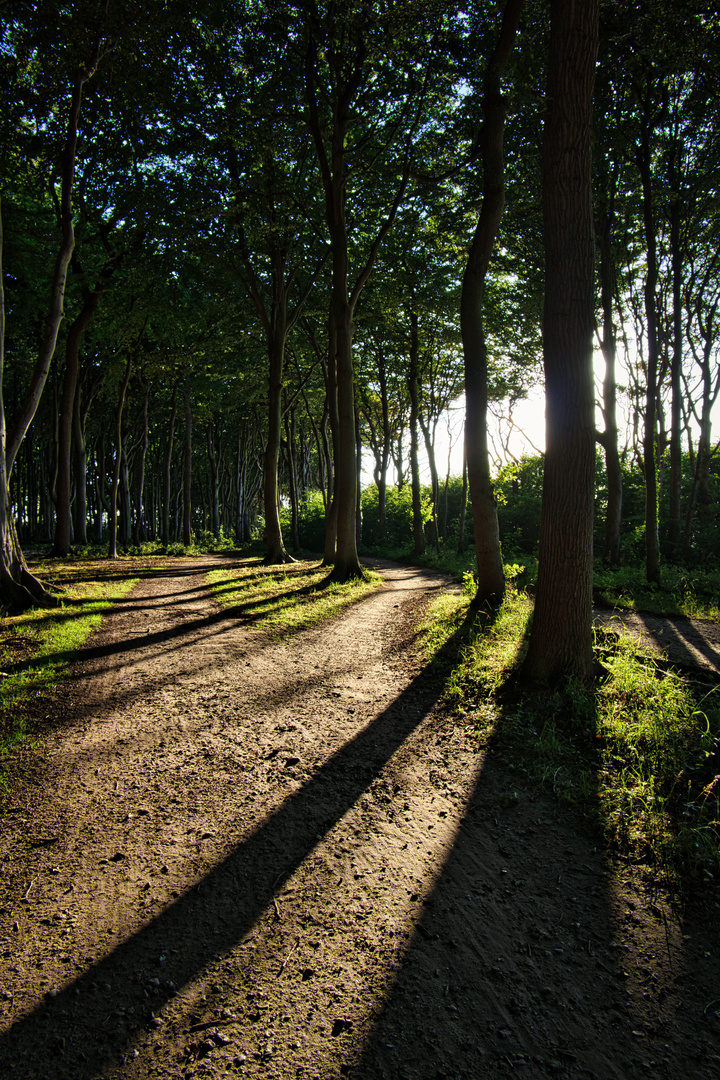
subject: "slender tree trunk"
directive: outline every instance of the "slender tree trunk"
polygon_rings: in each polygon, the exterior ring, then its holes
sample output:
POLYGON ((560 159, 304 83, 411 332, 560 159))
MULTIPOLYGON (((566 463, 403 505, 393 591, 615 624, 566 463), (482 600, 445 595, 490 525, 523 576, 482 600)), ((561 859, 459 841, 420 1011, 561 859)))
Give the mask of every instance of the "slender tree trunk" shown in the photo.
MULTIPOLYGON (((59 328, 64 314, 63 304, 67 272, 75 244, 72 200, 78 127, 84 83, 92 76, 98 61, 100 42, 97 38, 89 63, 76 68, 61 167, 60 221, 61 239, 52 276, 49 306, 37 359, 26 397, 10 426, 6 426, 2 393, 2 381, 4 361, 4 293, 0 298, 2 313, 0 325, 0 450, 3 460, 0 469, 0 595, 15 607, 36 603, 55 604, 55 600, 28 570, 18 540, 11 512, 8 484, 18 450, 36 412, 55 350, 59 328)), ((0 223, 0 254, 2 249, 2 228, 0 223)), ((0 256, 0 280, 3 276, 0 256)))
POLYGON ((671 364, 671 414, 669 499, 668 555, 676 561, 680 556, 681 532, 681 497, 682 463, 681 443, 682 411, 681 403, 682 393, 681 382, 683 343, 683 313, 681 293, 682 279, 682 255, 680 239, 680 224, 681 208, 680 199, 675 199, 672 204, 670 213, 672 286, 673 310, 672 315, 673 337, 671 364))
POLYGON ((658 484, 656 450, 658 363, 659 352, 657 303, 658 263, 651 167, 652 155, 650 140, 653 124, 651 117, 650 88, 642 105, 641 138, 637 156, 641 181, 646 250, 646 270, 644 297, 647 339, 647 375, 643 443, 643 464, 645 484, 645 521, 646 577, 649 583, 660 583, 660 570, 658 520, 658 484))
POLYGON ((419 350, 417 314, 413 305, 411 312, 411 332, 408 377, 408 384, 410 399, 410 462, 413 518, 413 543, 415 556, 423 554, 425 549, 425 541, 422 514, 418 455, 419 375, 419 350))
POLYGON ((188 373, 185 378, 184 393, 184 404, 185 426, 183 464, 183 545, 188 548, 192 542, 192 499, 191 495, 192 473, 192 417, 190 387, 190 377, 188 373))
POLYGON ((619 558, 623 490, 621 465, 618 446, 616 363, 616 336, 613 315, 614 280, 611 241, 611 211, 607 206, 597 231, 600 261, 601 302, 603 315, 603 333, 601 346, 605 364, 602 407, 604 426, 601 441, 605 454, 608 493, 605 519, 603 561, 608 565, 616 564, 619 558))
POLYGON ((463 280, 461 300, 461 323, 465 368, 466 415, 465 444, 468 478, 473 514, 478 586, 474 601, 478 605, 497 605, 505 594, 505 579, 500 542, 496 499, 491 475, 487 435, 488 381, 487 349, 483 316, 485 285, 489 264, 505 205, 504 156, 504 136, 506 104, 502 94, 501 79, 514 45, 523 4, 522 0, 507 0, 499 39, 488 65, 484 81, 481 150, 483 170, 483 196, 481 210, 469 253, 463 280))
POLYGON ((458 554, 463 554, 465 550, 465 533, 466 515, 468 492, 468 481, 466 456, 464 453, 463 458, 462 491, 462 497, 458 533, 458 554))
POLYGON ((102 544, 103 534, 103 513, 107 514, 109 523, 110 509, 110 502, 108 496, 106 484, 106 438, 104 429, 100 434, 96 451, 96 465, 95 486, 96 506, 95 537, 98 544, 102 544))
POLYGON ((119 500, 118 533, 119 541, 123 547, 129 546, 132 538, 132 509, 131 505, 129 471, 130 464, 127 451, 128 447, 128 432, 123 433, 120 475, 119 480, 119 500))
POLYGON ((166 549, 170 542, 170 515, 171 493, 171 466, 175 428, 177 413, 178 381, 173 386, 170 415, 168 423, 168 431, 163 462, 163 483, 161 529, 161 543, 166 549))
POLYGON ((592 98, 598 38, 598 0, 579 3, 551 0, 551 15, 546 118, 543 142, 543 209, 545 260, 545 290, 543 338, 546 391, 546 446, 535 610, 524 672, 532 678, 546 680, 575 676, 584 682, 592 677, 592 563, 595 436, 593 363, 594 293, 594 264, 591 177, 592 98))
POLYGON ((327 457, 328 466, 333 466, 328 470, 329 492, 329 504, 326 515, 325 543, 323 565, 334 566, 337 543, 337 489, 338 485, 337 472, 339 419, 337 395, 337 374, 334 323, 330 320, 328 340, 329 344, 328 362, 325 374, 329 429, 332 452, 327 457))
POLYGON ((112 559, 117 558, 118 509, 118 494, 123 453, 122 436, 122 420, 127 389, 130 379, 132 364, 132 352, 127 357, 125 373, 119 391, 115 419, 115 442, 116 450, 110 499, 109 520, 109 542, 108 557, 112 559))
POLYGON ((356 442, 355 451, 356 473, 356 543, 359 548, 362 544, 362 488, 361 484, 362 462, 362 440, 359 411, 357 399, 355 399, 355 436, 356 442))
POLYGON ((426 451, 431 479, 432 509, 432 529, 433 533, 432 542, 436 549, 438 555, 440 550, 439 539, 439 480, 435 454, 434 443, 430 428, 423 420, 421 410, 418 410, 418 420, 422 433, 426 451))
POLYGON ((299 502, 295 437, 295 428, 294 413, 292 409, 285 417, 286 452, 288 473, 289 490, 291 510, 291 532, 293 548, 297 553, 300 546, 299 537, 299 502))
POLYGON ((219 477, 221 446, 220 448, 219 438, 216 445, 216 422, 212 420, 208 423, 206 431, 208 458, 210 473, 210 494, 211 528, 214 536, 219 539, 220 533, 219 477))
MULTIPOLYGON (((268 342, 269 364, 268 405, 268 436, 264 460, 264 502, 266 555, 264 560, 267 565, 281 564, 293 561, 285 547, 283 539, 279 513, 279 467, 282 425, 282 399, 284 360, 285 330, 276 330, 268 342)), ((280 313, 284 327, 285 321, 284 313, 280 313)))
POLYGON ((72 436, 75 485, 75 496, 73 513, 74 535, 75 544, 87 545, 87 452, 83 411, 81 407, 81 387, 77 385, 73 409, 72 436))
POLYGON ((138 545, 145 537, 143 506, 143 500, 145 484, 145 472, 149 438, 149 420, 148 413, 150 381, 140 385, 143 391, 142 416, 142 439, 136 491, 134 520, 133 527, 133 543, 138 545))

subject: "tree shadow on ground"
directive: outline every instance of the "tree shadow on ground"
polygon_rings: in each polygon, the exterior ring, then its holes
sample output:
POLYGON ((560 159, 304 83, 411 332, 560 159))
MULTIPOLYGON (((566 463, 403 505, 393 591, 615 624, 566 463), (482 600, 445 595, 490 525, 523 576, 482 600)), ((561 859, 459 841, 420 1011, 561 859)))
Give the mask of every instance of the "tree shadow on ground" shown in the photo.
MULTIPOLYGON (((527 725, 522 693, 512 692, 502 697, 483 763, 451 851, 428 897, 376 1023, 349 1075, 359 1080, 470 1080, 513 1077, 618 1080, 649 1076, 678 1080, 692 1059, 694 1079, 717 1077, 716 1042, 720 1012, 711 1014, 717 970, 703 926, 680 925, 667 904, 632 878, 623 876, 623 862, 606 851, 596 828, 578 832, 577 821, 527 783, 508 746, 527 725)), ((595 731, 596 714, 573 715, 572 695, 546 694, 560 704, 548 710, 554 757, 571 773, 578 741, 590 744, 595 731)), ((597 772, 585 793, 592 817, 601 818, 597 772)))
MULTIPOLYGON (((455 1080, 460 1078, 569 1077, 576 1080, 687 1076, 689 1059, 696 1079, 715 1077, 710 1034, 672 1026, 686 986, 676 980, 681 971, 706 992, 707 975, 682 942, 675 941, 663 986, 648 985, 638 962, 640 945, 627 937, 625 898, 615 895, 613 869, 594 840, 577 836, 551 804, 528 794, 522 778, 511 772, 501 750, 502 725, 513 722, 509 707, 500 717, 449 855, 427 897, 411 942, 369 1032, 350 1024, 338 1034, 333 1051, 340 1073, 364 1080, 455 1080)), ((123 1059, 163 1005, 246 938, 304 860, 361 797, 397 751, 428 716, 442 692, 442 685, 424 671, 377 718, 329 759, 261 825, 242 839, 225 859, 139 931, 13 1025, 0 1039, 0 1075, 28 1080, 86 1080, 123 1067, 123 1059), (165 957, 161 978, 148 983, 147 972, 157 970, 157 956, 165 957), (115 1012, 119 999, 125 1004, 122 1023, 115 1012)), ((661 952, 668 928, 659 915, 638 925, 648 949, 661 952)), ((443 660, 455 655, 473 631, 467 619, 445 648, 443 660)))
MULTIPOLYGON (((55 1080, 85 1080, 116 1064, 151 1018, 175 993, 239 943, 321 839, 359 799, 398 748, 422 722, 440 694, 440 685, 423 672, 373 721, 316 770, 312 777, 254 832, 236 846, 231 854, 139 931, 69 983, 54 996, 19 1020, 0 1039, 0 1075, 55 1080), (142 973, 155 968, 159 954, 165 957, 162 983, 153 987, 151 1002, 142 973), (106 1026, 120 999, 130 1003, 125 1012, 125 1025, 114 1029, 106 1026)), ((456 648, 465 626, 447 648, 456 648)))

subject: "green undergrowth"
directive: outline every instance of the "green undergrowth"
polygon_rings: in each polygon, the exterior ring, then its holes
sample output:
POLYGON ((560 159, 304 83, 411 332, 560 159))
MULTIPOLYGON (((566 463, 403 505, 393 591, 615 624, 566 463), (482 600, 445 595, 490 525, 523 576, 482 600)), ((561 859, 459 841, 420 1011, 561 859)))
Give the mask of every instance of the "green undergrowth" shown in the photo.
POLYGON ((521 799, 523 791, 541 791, 571 810, 614 851, 647 868, 677 896, 720 884, 720 683, 700 673, 690 676, 674 671, 627 636, 608 631, 597 631, 594 650, 606 673, 589 691, 573 682, 559 690, 524 685, 517 676, 526 646, 531 614, 530 600, 512 589, 495 617, 482 612, 473 617, 468 595, 441 598, 429 611, 422 629, 428 659, 442 665, 448 703, 460 719, 476 731, 479 745, 498 758, 518 781, 511 799, 521 799))
POLYGON ((720 622, 720 571, 714 567, 662 565, 659 584, 647 583, 643 568, 626 566, 615 568, 607 568, 596 562, 594 574, 595 600, 615 608, 642 611, 660 615, 707 619, 720 622))
POLYGON ((60 607, 50 609, 36 608, 16 615, 4 614, 0 620, 0 796, 8 796, 12 776, 36 759, 39 749, 38 730, 47 713, 49 696, 64 676, 68 665, 93 629, 98 626, 105 611, 126 596, 146 567, 124 561, 115 563, 72 560, 55 560, 31 566, 31 570, 60 592, 60 607))
POLYGON ((266 629, 274 638, 298 631, 331 618, 382 585, 382 576, 366 570, 361 578, 353 579, 343 584, 330 582, 327 567, 318 566, 317 561, 300 561, 279 566, 265 566, 260 562, 253 562, 242 568, 213 570, 208 575, 215 596, 223 606, 236 608, 239 615, 266 629))

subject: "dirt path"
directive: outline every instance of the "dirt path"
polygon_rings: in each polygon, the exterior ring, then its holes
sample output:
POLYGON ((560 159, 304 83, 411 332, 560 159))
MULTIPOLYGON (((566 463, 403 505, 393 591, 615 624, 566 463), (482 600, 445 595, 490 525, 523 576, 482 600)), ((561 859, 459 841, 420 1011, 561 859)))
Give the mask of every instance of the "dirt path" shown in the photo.
POLYGON ((438 689, 408 652, 414 615, 443 581, 417 569, 386 570, 386 586, 329 625, 274 643, 239 610, 221 612, 209 594, 204 574, 218 559, 181 562, 171 575, 143 581, 89 642, 65 717, 48 745, 49 782, 26 810, 4 817, 0 849, 0 1080, 146 1080, 151 1077, 361 1078, 365 1080, 484 1078, 716 1078, 720 1073, 720 962, 708 928, 680 925, 660 898, 647 896, 633 876, 563 824, 551 806, 530 797, 436 707, 438 689))

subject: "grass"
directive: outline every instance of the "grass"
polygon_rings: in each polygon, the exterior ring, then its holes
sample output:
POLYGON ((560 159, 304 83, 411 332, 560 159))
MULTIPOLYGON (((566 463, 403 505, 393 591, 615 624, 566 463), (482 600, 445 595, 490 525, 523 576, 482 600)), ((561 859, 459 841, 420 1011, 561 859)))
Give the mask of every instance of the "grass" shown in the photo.
POLYGON ((74 560, 30 564, 30 569, 43 580, 61 590, 61 607, 54 609, 33 609, 18 615, 2 615, 0 626, 0 794, 8 795, 11 777, 36 759, 41 747, 38 737, 39 729, 47 711, 49 696, 64 676, 72 656, 101 621, 104 612, 128 593, 141 574, 157 569, 157 564, 149 564, 147 560, 124 560, 118 562, 74 560))
POLYGON ((690 568, 668 564, 661 566, 661 580, 659 585, 647 583, 642 567, 630 566, 608 568, 596 561, 594 575, 595 593, 597 598, 610 606, 622 609, 639 610, 665 616, 680 616, 720 621, 720 571, 713 568, 698 566, 690 568))
POLYGON ((514 678, 525 651, 531 608, 528 598, 511 589, 494 620, 482 615, 470 625, 469 596, 442 597, 428 613, 422 632, 429 660, 442 656, 443 646, 464 626, 465 638, 445 675, 447 702, 461 720, 475 729, 479 744, 494 754, 530 788, 550 796, 572 810, 615 851, 646 866, 678 896, 686 895, 701 886, 720 885, 720 682, 700 675, 693 679, 666 668, 652 654, 642 652, 630 638, 598 630, 595 653, 609 674, 590 691, 572 683, 560 690, 530 688, 514 678))
POLYGON ((240 569, 211 571, 208 576, 215 595, 221 604, 241 608, 244 614, 263 627, 275 638, 304 629, 331 618, 382 585, 382 577, 378 574, 366 571, 362 577, 343 584, 328 582, 328 568, 317 565, 317 561, 302 561, 279 566, 265 566, 259 561, 240 569))

